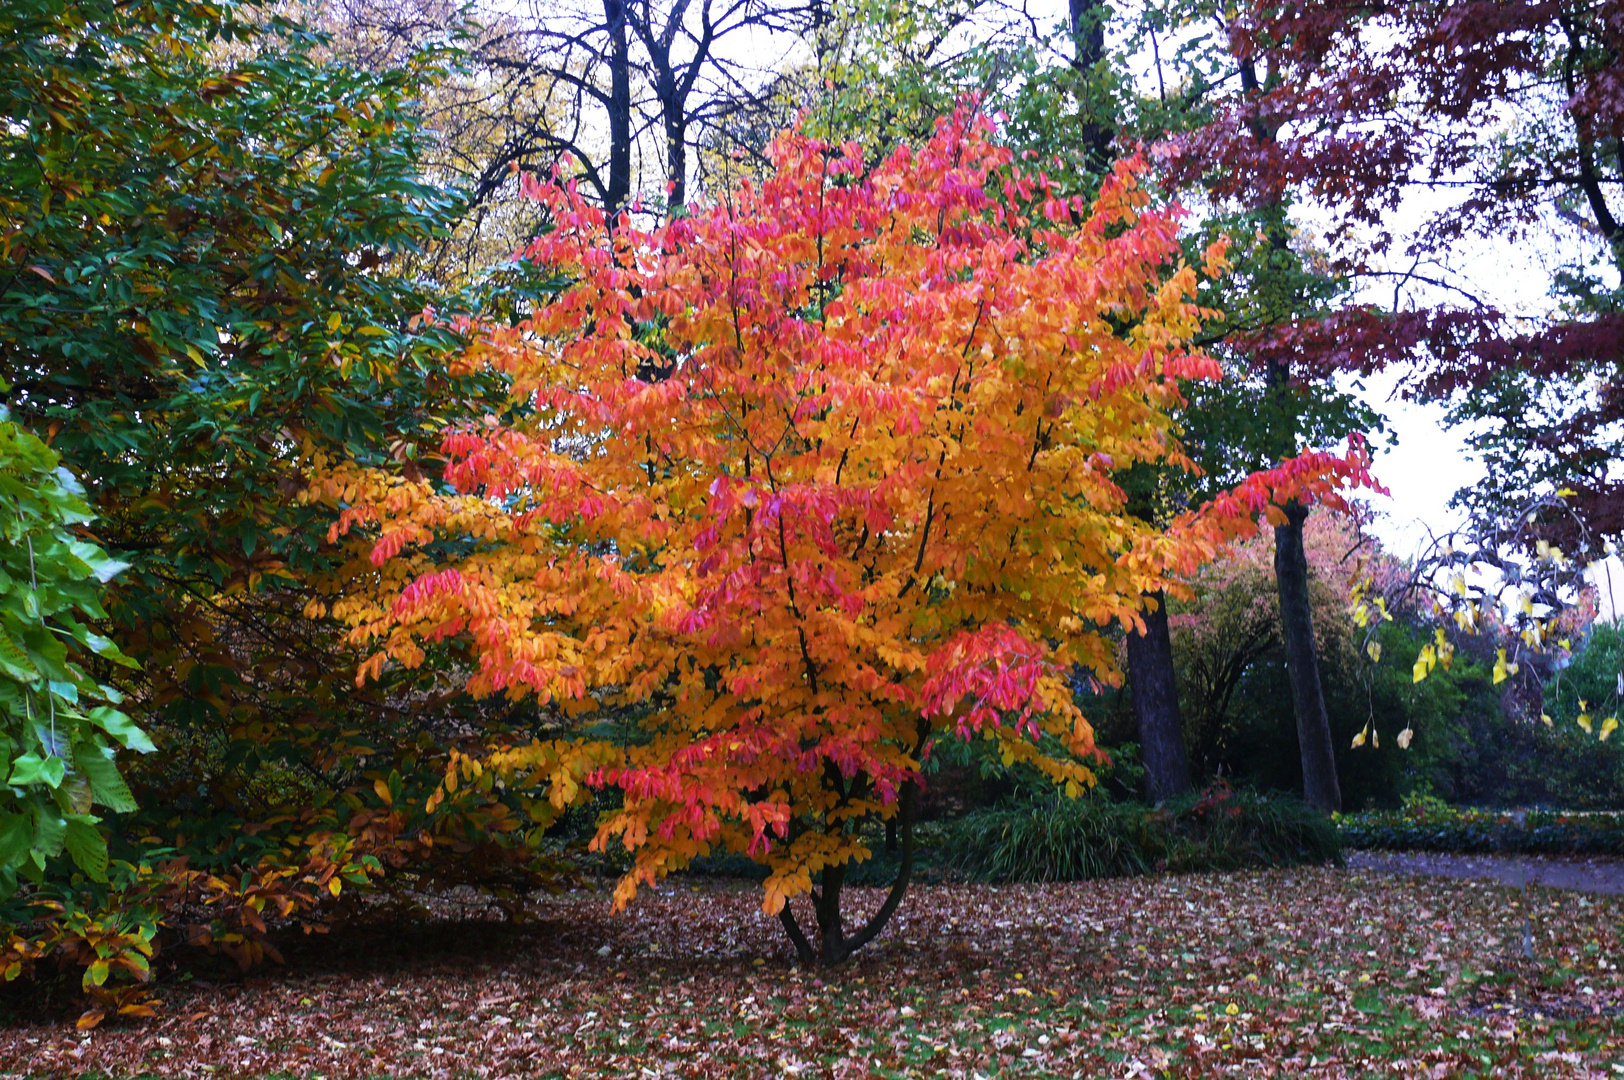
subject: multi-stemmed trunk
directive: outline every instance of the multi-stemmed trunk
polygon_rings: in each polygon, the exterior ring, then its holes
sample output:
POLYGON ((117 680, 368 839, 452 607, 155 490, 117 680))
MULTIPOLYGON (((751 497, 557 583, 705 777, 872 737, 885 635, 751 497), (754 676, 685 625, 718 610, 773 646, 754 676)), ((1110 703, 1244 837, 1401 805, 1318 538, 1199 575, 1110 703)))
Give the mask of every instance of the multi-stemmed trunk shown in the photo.
POLYGON ((780 920, 795 947, 799 961, 804 964, 836 965, 842 963, 881 932, 899 907, 910 882, 914 856, 914 814, 917 798, 917 784, 910 781, 901 790, 896 822, 900 849, 900 865, 892 886, 881 906, 854 934, 847 936, 841 906, 847 867, 843 865, 827 867, 820 874, 820 887, 811 896, 819 938, 816 947, 802 929, 788 901, 780 912, 780 920))

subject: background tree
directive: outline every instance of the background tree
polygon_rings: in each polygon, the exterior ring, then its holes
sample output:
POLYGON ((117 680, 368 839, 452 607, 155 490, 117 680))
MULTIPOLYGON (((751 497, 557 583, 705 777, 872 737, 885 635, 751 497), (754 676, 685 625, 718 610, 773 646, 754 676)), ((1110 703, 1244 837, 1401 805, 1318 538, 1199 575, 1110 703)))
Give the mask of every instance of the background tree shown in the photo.
POLYGON ((1368 370, 1397 360, 1416 362, 1413 391, 1454 397, 1453 421, 1478 423, 1471 443, 1489 469, 1489 480, 1456 497, 1487 526, 1506 508, 1565 489, 1579 517, 1553 514, 1543 537, 1577 551, 1573 521, 1583 521, 1593 546, 1617 541, 1623 526, 1618 434, 1624 395, 1618 392, 1624 346, 1617 309, 1618 228, 1608 189, 1617 182, 1620 11, 1615 3, 1512 4, 1433 2, 1378 8, 1301 4, 1250 5, 1227 28, 1238 56, 1268 57, 1278 76, 1249 100, 1231 100, 1188 150, 1211 164, 1223 192, 1252 199, 1293 188, 1311 196, 1333 217, 1326 233, 1339 239, 1332 254, 1340 272, 1393 286, 1391 305, 1348 304, 1281 327, 1268 344, 1319 366, 1368 370), (1554 261, 1549 298, 1535 299, 1529 311, 1508 313, 1475 294, 1453 265, 1464 240, 1529 241, 1562 236, 1554 261), (1387 226, 1388 215, 1421 191, 1437 206, 1413 229, 1399 234, 1387 226), (1259 122, 1276 133, 1267 146, 1244 137, 1259 122))
MULTIPOLYGON (((131 774, 144 815, 113 830, 116 857, 138 864, 146 858, 129 836, 162 836, 222 888, 181 875, 177 909, 225 920, 208 939, 249 963, 262 954, 263 923, 238 889, 288 897, 296 884, 302 911, 389 862, 435 860, 452 874, 508 873, 521 882, 536 853, 519 838, 536 825, 499 797, 454 803, 432 819, 422 811, 468 709, 433 682, 445 655, 410 680, 357 689, 341 636, 318 615, 352 568, 349 552, 320 540, 329 510, 298 502, 311 455, 333 452, 416 470, 423 430, 491 407, 490 383, 450 377, 437 360, 458 338, 419 316, 436 295, 394 272, 396 259, 439 241, 456 200, 421 178, 413 88, 438 70, 425 62, 378 74, 333 61, 319 37, 288 21, 254 22, 260 12, 157 1, 129 4, 24 0, 0 10, 0 100, 10 121, 0 133, 0 371, 11 384, 11 408, 81 477, 96 523, 80 526, 130 567, 108 590, 106 634, 143 665, 137 672, 85 655, 89 676, 120 691, 163 752, 131 774)), ((536 717, 485 713, 490 722, 539 723, 536 717)))
POLYGON ((515 168, 548 175, 555 166, 578 179, 599 205, 617 212, 636 202, 675 213, 687 202, 699 163, 695 153, 731 126, 767 106, 776 69, 800 34, 823 20, 823 5, 802 0, 589 0, 578 3, 539 3, 520 9, 474 4, 458 9, 437 0, 330 0, 323 12, 338 25, 360 28, 394 65, 444 34, 446 23, 465 25, 464 71, 438 92, 428 119, 441 138, 440 159, 455 185, 467 191, 472 214, 492 213, 499 202, 516 202, 515 168))

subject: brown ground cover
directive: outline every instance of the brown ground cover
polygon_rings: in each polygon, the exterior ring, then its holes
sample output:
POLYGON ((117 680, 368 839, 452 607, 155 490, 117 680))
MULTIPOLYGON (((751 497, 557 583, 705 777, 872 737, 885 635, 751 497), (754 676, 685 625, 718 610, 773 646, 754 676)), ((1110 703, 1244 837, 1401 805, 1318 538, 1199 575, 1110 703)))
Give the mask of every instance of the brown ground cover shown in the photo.
POLYGON ((937 886, 917 889, 877 947, 838 971, 799 970, 754 887, 734 882, 675 881, 619 917, 608 913, 607 894, 585 891, 534 900, 532 921, 508 925, 495 912, 438 901, 430 918, 348 926, 325 937, 289 942, 287 969, 241 979, 207 972, 165 985, 160 1019, 75 1034, 69 1013, 37 1000, 0 1033, 0 1075, 546 1077, 1210 1077, 1624 1077, 1624 899, 1491 884, 1329 869, 1151 878, 1050 886, 937 886))

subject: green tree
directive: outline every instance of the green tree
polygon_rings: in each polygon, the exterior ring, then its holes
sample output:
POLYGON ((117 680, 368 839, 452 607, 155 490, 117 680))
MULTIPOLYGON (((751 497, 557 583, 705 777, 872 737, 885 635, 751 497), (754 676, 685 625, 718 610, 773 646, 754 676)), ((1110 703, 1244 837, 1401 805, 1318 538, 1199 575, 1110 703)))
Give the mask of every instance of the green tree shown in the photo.
MULTIPOLYGON (((451 416, 485 412, 484 383, 447 373, 440 358, 459 336, 422 312, 439 300, 432 283, 403 278, 395 264, 438 243, 459 201, 421 178, 422 133, 412 94, 440 73, 439 56, 415 56, 399 67, 367 72, 334 59, 320 36, 256 8, 175 0, 16 0, 0 12, 0 211, 0 373, 12 384, 11 410, 85 480, 99 540, 130 567, 108 594, 106 633, 143 667, 107 671, 105 681, 139 704, 141 722, 167 751, 133 777, 154 835, 186 834, 192 865, 219 869, 301 858, 327 834, 351 832, 389 859, 445 852, 454 871, 479 872, 483 827, 436 825, 419 808, 438 778, 461 698, 434 689, 434 673, 358 691, 342 637, 321 616, 326 595, 371 564, 324 538, 329 508, 300 500, 307 464, 323 453, 416 469, 451 416), (279 819, 268 832, 241 825, 279 819)), ((497 834, 518 827, 499 799, 487 801, 497 834)))
POLYGON ((84 661, 93 657, 124 667, 134 666, 93 624, 106 617, 99 600, 102 588, 126 567, 77 532, 94 518, 77 481, 46 444, 19 426, 0 405, 0 741, 0 765, 7 783, 0 787, 0 901, 13 895, 21 878, 41 882, 53 860, 65 853, 77 869, 95 880, 106 881, 109 849, 92 810, 96 804, 118 812, 135 809, 134 799, 117 769, 116 749, 153 750, 148 738, 117 706, 123 695, 88 672, 84 661))

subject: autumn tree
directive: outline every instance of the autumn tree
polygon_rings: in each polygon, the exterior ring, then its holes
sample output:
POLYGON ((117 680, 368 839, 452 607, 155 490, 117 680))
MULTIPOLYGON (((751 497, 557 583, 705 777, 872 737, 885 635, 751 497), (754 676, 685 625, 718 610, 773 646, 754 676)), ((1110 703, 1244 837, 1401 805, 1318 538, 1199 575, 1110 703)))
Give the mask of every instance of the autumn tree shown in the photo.
POLYGON ((1230 97, 1187 151, 1208 164, 1224 193, 1253 200, 1294 192, 1310 196, 1329 214, 1335 267, 1369 286, 1365 301, 1287 322, 1258 343, 1317 369, 1368 370, 1395 362, 1413 363, 1410 390, 1452 400, 1454 421, 1473 423, 1471 443, 1488 467, 1488 479, 1455 499, 1492 532, 1508 510, 1565 490, 1576 518, 1554 506, 1530 543, 1543 539, 1592 557, 1624 535, 1624 497, 1618 468, 1624 348, 1618 288, 1624 245, 1615 190, 1621 174, 1616 151, 1624 112, 1619 63, 1624 13, 1615 2, 1503 3, 1441 0, 1390 6, 1289 3, 1244 5, 1225 29, 1235 55, 1276 73, 1247 98, 1230 97), (1549 292, 1523 311, 1506 311, 1458 272, 1459 244, 1485 238, 1510 245, 1554 247, 1549 292), (1413 229, 1392 229, 1392 215, 1402 204, 1420 208, 1413 229), (1249 134, 1261 124, 1273 134, 1265 142, 1249 134))
POLYGON ((1137 462, 1184 462, 1167 412, 1181 400, 1177 380, 1215 377, 1215 365, 1187 344, 1199 327, 1195 269, 1179 262, 1177 215, 1150 208, 1131 167, 1121 167, 1093 207, 1047 196, 992 143, 988 125, 961 112, 918 150, 900 149, 871 171, 855 145, 840 151, 802 135, 779 140, 773 178, 648 234, 606 223, 575 187, 534 189, 560 225, 529 252, 571 283, 519 327, 486 326, 462 365, 504 371, 528 412, 447 430, 441 482, 338 466, 324 487, 349 504, 333 530, 375 529, 376 590, 345 602, 354 640, 376 649, 361 677, 419 663, 429 642, 467 639, 479 660, 469 690, 549 702, 574 722, 555 736, 455 763, 444 790, 499 781, 567 805, 586 786, 619 791, 593 843, 622 843, 636 859, 615 894, 622 906, 645 884, 719 847, 746 853, 768 867, 765 901, 805 959, 838 962, 876 936, 901 901, 912 869, 912 817, 923 764, 940 737, 987 738, 1008 761, 1028 761, 1075 795, 1094 782, 1092 729, 1073 703, 1066 676, 1076 664, 1115 682, 1108 626, 1130 622, 1143 594, 1196 567, 1280 501, 1323 497, 1364 476, 1363 456, 1312 455, 1278 466, 1162 532, 1127 514, 1114 473, 1137 462), (869 855, 861 825, 874 819, 899 821, 903 868, 878 913, 854 931, 845 926, 840 897, 848 867, 869 855), (610 708, 638 716, 633 736, 595 737, 593 718, 610 708), (815 948, 791 902, 810 893, 820 941, 815 948), (439 544, 471 537, 479 550, 446 560, 439 544))

